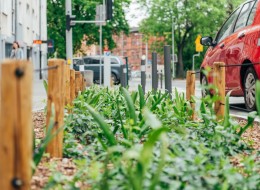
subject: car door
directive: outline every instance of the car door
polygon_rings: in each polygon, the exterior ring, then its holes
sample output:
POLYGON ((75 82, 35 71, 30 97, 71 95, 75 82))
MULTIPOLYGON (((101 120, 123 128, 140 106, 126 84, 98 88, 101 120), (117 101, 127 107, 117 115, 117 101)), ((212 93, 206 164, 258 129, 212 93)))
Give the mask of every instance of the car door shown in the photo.
MULTIPOLYGON (((208 50, 207 54, 208 60, 206 60, 209 67, 213 68, 213 63, 216 62, 225 62, 226 47, 226 43, 227 45, 231 39, 230 34, 232 34, 233 29, 235 21, 236 20, 240 10, 240 7, 233 12, 223 25, 219 31, 215 39, 215 47, 210 47, 212 48, 208 50)), ((209 83, 212 83, 213 82, 212 71, 211 74, 209 78, 208 77, 209 83)))
POLYGON ((253 1, 249 1, 242 6, 237 19, 235 23, 232 35, 230 35, 230 39, 227 43, 226 45, 225 60, 226 65, 230 66, 231 67, 226 67, 226 84, 227 90, 233 90, 232 95, 241 95, 242 91, 240 83, 240 71, 241 67, 233 66, 232 65, 238 64, 242 64, 246 58, 247 60, 246 55, 244 50, 246 50, 245 43, 248 39, 252 37, 251 34, 251 23, 248 22, 251 11, 252 13, 252 8, 253 8, 256 1, 252 0, 253 1))

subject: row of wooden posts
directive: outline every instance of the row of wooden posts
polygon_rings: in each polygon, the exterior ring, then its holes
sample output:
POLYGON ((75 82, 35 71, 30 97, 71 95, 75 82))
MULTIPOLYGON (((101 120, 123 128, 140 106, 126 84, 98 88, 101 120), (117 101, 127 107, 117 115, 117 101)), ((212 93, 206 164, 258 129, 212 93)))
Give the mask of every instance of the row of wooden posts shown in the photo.
MULTIPOLYGON (((30 189, 30 182, 32 173, 31 166, 33 140, 32 111, 32 96, 33 74, 33 68, 31 62, 23 61, 9 60, 1 64, 0 93, 0 181, 0 189, 11 190, 18 186, 22 190, 30 189)), ((63 126, 64 114, 64 106, 73 102, 79 91, 83 91, 87 85, 81 72, 76 72, 66 65, 64 60, 60 59, 53 59, 48 62, 49 69, 48 72, 48 99, 46 125, 48 127, 52 115, 54 114, 55 125, 52 133, 58 130, 63 126), (52 113, 52 105, 54 105, 54 113, 52 113)), ((215 109, 217 117, 224 117, 225 85, 225 70, 222 63, 214 63, 214 83, 218 90, 220 98, 215 104, 215 109)), ((63 131, 60 131, 49 144, 46 151, 52 157, 62 158, 63 131)), ((191 103, 193 110, 196 106, 191 101, 191 97, 195 95, 195 71, 188 71, 187 76, 187 82, 186 97, 191 103)), ((194 120, 195 115, 192 116, 194 120)))
MULTIPOLYGON (((18 188, 21 190, 26 190, 30 189, 30 184, 32 172, 33 138, 32 111, 32 96, 33 74, 33 67, 31 63, 27 61, 8 60, 1 63, 0 94, 1 94, 0 99, 0 189, 11 190, 18 188)), ((52 115, 54 114, 54 120, 55 124, 52 132, 54 133, 63 126, 64 114, 64 106, 68 104, 72 104, 72 102, 80 91, 83 91, 87 85, 81 73, 69 68, 69 65, 66 65, 65 60, 59 59, 53 59, 48 62, 48 93, 47 111, 46 126, 48 127, 52 115), (51 111, 54 104, 54 113, 51 111)), ((61 130, 48 145, 46 151, 52 157, 62 158, 63 131, 61 130)))
MULTIPOLYGON (((213 83, 217 90, 217 92, 219 97, 217 101, 215 102, 214 106, 214 110, 217 117, 217 118, 221 119, 224 117, 225 107, 225 64, 221 62, 217 62, 213 64, 213 83)), ((187 71, 186 80, 186 98, 190 103, 193 110, 193 113, 192 117, 193 121, 195 118, 195 104, 192 100, 192 97, 196 96, 195 95, 195 76, 196 72, 194 71, 187 71)))

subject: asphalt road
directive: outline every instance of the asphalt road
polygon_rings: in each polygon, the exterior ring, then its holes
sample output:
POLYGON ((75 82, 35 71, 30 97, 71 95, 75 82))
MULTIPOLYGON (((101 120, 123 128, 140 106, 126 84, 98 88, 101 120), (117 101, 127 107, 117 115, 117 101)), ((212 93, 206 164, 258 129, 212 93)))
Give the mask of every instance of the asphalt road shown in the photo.
MULTIPOLYGON (((249 112, 245 111, 244 97, 230 97, 230 114, 236 116, 242 117, 243 118, 247 118, 247 116, 249 112)), ((186 91, 186 80, 183 80, 175 79, 172 81, 172 85, 173 91, 175 87, 178 91, 178 92, 182 92, 185 93, 186 91)), ((141 84, 141 79, 139 78, 134 78, 129 81, 129 86, 130 90, 136 90, 138 89, 138 85, 141 84)), ((201 97, 201 89, 199 80, 196 80, 195 91, 195 96, 199 98, 201 97)), ((146 91, 150 91, 152 88, 152 80, 148 78, 146 81, 146 91)), ((158 89, 164 90, 164 80, 161 88, 161 86, 160 81, 158 85, 159 88, 158 89)))
MULTIPOLYGON (((33 111, 42 110, 46 105, 47 100, 47 96, 43 85, 43 81, 38 79, 35 79, 33 85, 33 111)), ((246 118, 248 114, 248 112, 239 109, 245 109, 243 97, 231 97, 230 100, 230 105, 237 107, 239 107, 237 109, 231 108, 231 115, 237 116, 241 117, 246 118)), ((172 83, 173 91, 175 87, 179 92, 181 92, 186 93, 186 81, 184 80, 178 80, 176 79, 172 81, 172 83)), ((129 81, 129 86, 130 90, 136 90, 138 89, 138 85, 142 83, 140 78, 134 78, 129 81)), ((201 90, 200 85, 198 79, 196 82, 196 87, 195 96, 199 98, 201 97, 201 90)), ((151 79, 147 78, 146 83, 146 91, 150 91, 152 88, 152 83, 151 79)), ((160 83, 159 81, 159 89, 164 90, 164 80, 163 82, 162 89, 160 83)))

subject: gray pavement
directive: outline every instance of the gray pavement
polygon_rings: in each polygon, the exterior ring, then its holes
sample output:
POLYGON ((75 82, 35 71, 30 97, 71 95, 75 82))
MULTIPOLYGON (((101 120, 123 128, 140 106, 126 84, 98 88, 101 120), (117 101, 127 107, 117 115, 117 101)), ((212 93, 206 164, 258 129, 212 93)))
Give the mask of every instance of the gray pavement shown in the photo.
POLYGON ((44 109, 45 105, 46 107, 47 101, 47 95, 44 88, 43 81, 44 80, 40 80, 35 77, 34 81, 33 82, 33 110, 34 112, 37 111, 44 109))
MULTIPOLYGON (((33 84, 33 111, 43 110, 47 103, 47 96, 44 88, 43 81, 44 80, 40 80, 35 77, 33 84)), ((186 81, 184 80, 175 79, 172 81, 173 91, 175 87, 179 91, 177 92, 181 92, 185 93, 186 91, 186 81)), ((231 97, 230 100, 230 104, 243 108, 244 105, 244 101, 243 97, 231 97)), ((141 84, 140 79, 141 78, 134 78, 129 81, 129 89, 132 90, 138 90, 138 85, 141 84)), ((231 115, 238 116, 243 118, 247 118, 248 112, 243 111, 236 109, 231 108, 231 115)), ((201 89, 200 85, 199 80, 196 80, 196 87, 195 96, 199 98, 201 97, 201 89)), ((146 83, 146 92, 151 91, 152 87, 152 80, 149 78, 147 78, 146 83)), ((164 91, 164 80, 161 88, 160 83, 159 81, 159 89, 163 91, 164 91)))
MULTIPOLYGON (((172 82, 173 91, 175 88, 179 91, 177 92, 183 92, 185 95, 186 89, 186 80, 174 79, 172 82)), ((230 104, 233 106, 235 106, 243 109, 244 107, 244 98, 242 97, 230 97, 230 104)), ((243 118, 247 118, 248 112, 237 109, 231 108, 230 110, 230 114, 234 116, 243 118)), ((136 90, 138 89, 138 85, 142 83, 140 81, 141 79, 139 78, 132 78, 129 83, 129 89, 132 90, 136 90)), ((195 87, 195 96, 199 98, 201 98, 201 88, 199 80, 196 80, 195 87)), ((147 78, 146 83, 146 92, 151 90, 152 88, 152 79, 147 78)), ((159 81, 159 90, 163 90, 164 92, 164 82, 163 80, 163 82, 162 89, 159 81)))

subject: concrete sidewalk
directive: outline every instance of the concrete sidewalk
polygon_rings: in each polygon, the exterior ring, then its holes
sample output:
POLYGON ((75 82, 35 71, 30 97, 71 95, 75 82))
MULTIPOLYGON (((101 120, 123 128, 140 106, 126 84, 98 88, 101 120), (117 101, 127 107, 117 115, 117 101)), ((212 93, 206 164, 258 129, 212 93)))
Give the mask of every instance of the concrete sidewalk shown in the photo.
POLYGON ((38 111, 44 109, 44 108, 47 104, 47 95, 44 88, 43 81, 44 80, 41 80, 34 78, 33 83, 33 112, 38 111))

